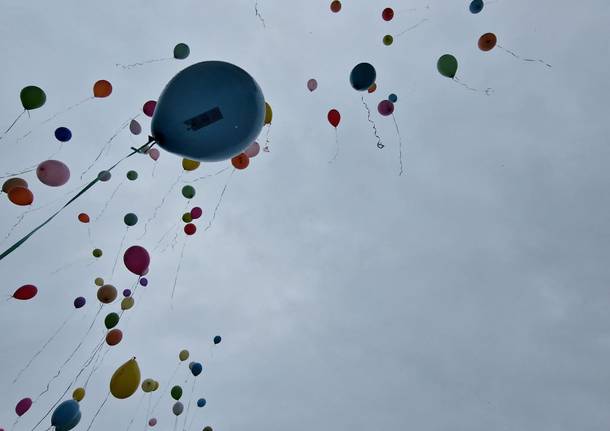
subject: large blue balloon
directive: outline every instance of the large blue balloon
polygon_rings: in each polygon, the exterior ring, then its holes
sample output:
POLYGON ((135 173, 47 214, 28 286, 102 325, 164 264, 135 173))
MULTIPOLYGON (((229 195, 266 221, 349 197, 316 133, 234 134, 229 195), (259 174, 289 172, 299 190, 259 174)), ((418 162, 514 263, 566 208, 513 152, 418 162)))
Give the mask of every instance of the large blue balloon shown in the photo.
POLYGON ((63 426, 57 426, 55 427, 55 431, 69 431, 76 427, 80 421, 81 419, 81 412, 79 411, 75 417, 67 424, 63 426))
POLYGON ((193 363, 193 364, 190 368, 190 369, 192 373, 195 377, 199 375, 203 370, 202 364, 195 362, 197 363, 193 363))
POLYGON ((353 88, 359 91, 363 91, 367 90, 375 82, 376 78, 376 70, 371 64, 367 63, 360 63, 351 70, 350 76, 350 82, 353 88))
POLYGON ((200 398, 197 402, 197 406, 200 407, 204 407, 206 404, 206 400, 204 398, 200 398))
POLYGON ((265 103, 263 94, 258 84, 247 72, 232 64, 218 61, 208 61, 195 64, 179 72, 167 85, 160 96, 154 112, 151 127, 152 134, 160 146, 170 152, 192 160, 209 161, 219 161, 229 159, 242 152, 255 140, 264 125, 265 103))
POLYGON ((79 403, 72 399, 63 402, 57 406, 52 415, 51 419, 51 423, 57 430, 70 431, 68 427, 74 423, 73 428, 80 420, 80 412, 79 403))
POLYGON ((473 0, 470 4, 469 9, 472 14, 477 14, 483 10, 484 4, 483 0, 473 0))

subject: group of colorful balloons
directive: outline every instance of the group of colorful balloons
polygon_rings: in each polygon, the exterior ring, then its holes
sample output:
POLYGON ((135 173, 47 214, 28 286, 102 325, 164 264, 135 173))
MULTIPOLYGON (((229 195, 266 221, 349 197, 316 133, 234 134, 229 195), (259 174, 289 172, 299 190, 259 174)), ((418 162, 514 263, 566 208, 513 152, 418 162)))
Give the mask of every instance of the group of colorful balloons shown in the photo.
POLYGON ((185 234, 190 236, 195 234, 197 229, 196 226, 192 221, 198 219, 203 215, 203 210, 199 207, 193 207, 189 212, 185 212, 182 216, 182 220, 185 224, 184 229, 185 234))
POLYGON ((21 178, 14 177, 9 179, 4 182, 2 188, 2 192, 6 194, 10 202, 16 205, 23 206, 32 205, 34 198, 34 196, 31 190, 29 189, 27 181, 21 178))

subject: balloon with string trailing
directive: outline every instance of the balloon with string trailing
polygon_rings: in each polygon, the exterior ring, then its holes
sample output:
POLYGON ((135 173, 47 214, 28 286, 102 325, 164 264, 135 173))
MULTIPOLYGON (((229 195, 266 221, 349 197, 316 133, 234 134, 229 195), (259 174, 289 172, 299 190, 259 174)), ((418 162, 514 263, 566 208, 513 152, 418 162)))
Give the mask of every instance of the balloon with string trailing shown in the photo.
POLYGON ((33 285, 27 284, 20 287, 13 293, 12 298, 23 301, 29 300, 33 298, 37 295, 38 291, 37 287, 33 285))
POLYGON ((129 271, 135 274, 140 276, 144 275, 150 264, 150 256, 145 248, 137 245, 135 245, 128 248, 124 253, 123 260, 126 267, 129 271))
POLYGON ((85 306, 86 302, 86 300, 84 297, 80 296, 76 298, 75 298, 73 302, 74 307, 77 309, 79 309, 85 306))
POLYGON ((177 401, 182 397, 183 392, 182 388, 178 385, 176 385, 171 388, 170 394, 173 399, 177 401))
POLYGON ((184 231, 186 235, 191 236, 195 234, 197 229, 196 230, 196 225, 192 223, 187 223, 184 227, 184 231))
POLYGON ((482 0, 472 0, 469 6, 469 9, 472 14, 477 14, 481 12, 483 10, 484 6, 484 1, 482 0))
POLYGON ((123 298, 121 302, 121 310, 125 310, 124 311, 131 309, 135 304, 135 300, 134 298, 130 296, 130 297, 123 298))
POLYGON ((63 162, 56 160, 48 160, 39 164, 36 170, 36 174, 40 182, 51 187, 58 187, 67 183, 70 178, 70 170, 63 162))
POLYGON ((193 207, 190 212, 192 219, 198 219, 202 216, 203 212, 203 210, 199 207, 193 207))
POLYGON ((73 399, 78 402, 82 401, 84 398, 86 393, 84 388, 80 387, 74 390, 72 396, 73 399))
POLYGON ((192 366, 190 368, 192 374, 196 377, 200 375, 203 370, 203 367, 201 363, 195 362, 194 362, 192 366))
POLYGON ((307 87, 310 92, 312 92, 316 90, 318 86, 318 84, 316 80, 312 78, 313 79, 309 79, 307 83, 307 87))
POLYGON ((338 110, 334 109, 332 109, 328 112, 327 116, 328 122, 335 128, 337 128, 341 120, 341 116, 338 110))
POLYGON ((124 222, 126 226, 131 227, 136 225, 138 221, 138 218, 136 214, 132 213, 127 213, 124 217, 124 222))
POLYGON ((99 172, 97 177, 99 181, 103 182, 107 182, 111 179, 112 175, 110 171, 106 170, 104 170, 99 172))
POLYGON ((117 298, 118 294, 117 289, 113 285, 107 284, 98 289, 97 294, 97 299, 103 304, 109 304, 113 302, 117 298))
POLYGON ((213 343, 216 345, 221 343, 222 339, 223 338, 219 335, 215 335, 213 339, 213 343))
POLYGON ((140 380, 141 376, 138 364, 135 358, 132 358, 117 369, 112 376, 110 382, 110 392, 116 399, 124 399, 128 398, 136 392, 140 384, 140 380))
POLYGON ((193 171, 200 167, 200 163, 201 162, 184 158, 182 160, 182 166, 185 171, 193 171))
POLYGON ((158 149, 156 148, 151 148, 148 152, 148 154, 152 160, 156 161, 159 159, 160 155, 160 153, 158 149))
POLYGON ((179 401, 176 401, 173 406, 172 409, 173 414, 176 416, 177 416, 181 415, 184 409, 184 408, 183 404, 179 401))
POLYGON ((97 248, 96 248, 92 251, 92 255, 96 258, 101 258, 103 254, 103 251, 101 249, 97 248))
POLYGON ((205 399, 203 398, 201 398, 197 400, 197 406, 200 408, 204 407, 206 404, 207 403, 205 399))
POLYGON ((157 101, 152 100, 148 100, 150 101, 145 102, 142 109, 144 114, 147 116, 152 118, 156 109, 157 103, 157 101))
POLYGON ((46 95, 44 91, 39 87, 35 86, 26 86, 21 90, 20 95, 21 102, 25 110, 32 110, 37 109, 41 107, 45 104, 46 100, 46 95))
POLYGON ((364 91, 371 87, 370 86, 374 84, 376 79, 376 69, 369 63, 363 62, 356 65, 352 70, 350 74, 350 83, 353 88, 358 91, 364 91))
POLYGON ((156 418, 152 418, 148 421, 148 425, 151 427, 153 427, 157 424, 157 420, 156 418))
POLYGON ((138 174, 136 171, 132 170, 131 170, 127 172, 126 176, 128 180, 133 181, 137 180, 138 176, 138 174))
POLYGON ((396 103, 398 99, 397 95, 393 93, 392 93, 388 96, 388 100, 393 103, 396 103))
POLYGON ((481 51, 485 52, 490 51, 496 46, 497 42, 497 38, 495 34, 493 33, 486 33, 481 36, 480 37, 478 41, 478 47, 481 51))
POLYGON ((187 185, 183 187, 181 191, 182 194, 185 198, 190 199, 194 198, 196 191, 194 187, 189 185, 187 185))
POLYGON ((140 124, 137 120, 133 119, 130 122, 129 128, 130 132, 134 135, 138 135, 142 132, 142 128, 140 124))
POLYGON ((99 287, 103 286, 105 283, 104 284, 104 279, 100 277, 96 277, 94 281, 94 284, 99 287))
POLYGON ((120 343, 123 337, 123 333, 120 329, 114 328, 107 332, 105 339, 106 343, 110 346, 114 346, 120 343))
POLYGON ((394 106, 392 102, 388 100, 382 100, 378 105, 378 112, 383 116, 388 116, 393 114, 394 110, 394 106))
POLYGON ((180 361, 183 362, 187 360, 189 358, 190 354, 188 350, 184 349, 180 351, 178 356, 180 361))
POLYGON ((55 408, 51 417, 51 424, 55 429, 55 431, 68 431, 76 427, 80 421, 81 417, 80 405, 78 401, 74 399, 70 399, 62 402, 55 408))
POLYGON ((458 61, 453 55, 449 54, 444 54, 438 59, 437 64, 437 68, 439 73, 443 76, 451 79, 455 78, 458 68, 458 61))
POLYGON ((31 408, 32 404, 32 399, 30 398, 23 398, 16 404, 15 408, 15 412, 18 416, 22 416, 31 408))
POLYGON ((174 48, 173 54, 175 59, 181 60, 185 59, 189 56, 190 52, 190 49, 188 45, 184 43, 178 43, 174 48))
POLYGON ((26 187, 17 186, 12 188, 8 193, 8 197, 9 201, 16 205, 21 206, 27 206, 32 204, 34 199, 33 193, 26 187))
POLYGON ((109 330, 115 327, 119 323, 120 317, 116 312, 111 312, 105 317, 104 322, 105 327, 109 330))
POLYGON ((55 130, 54 134, 55 138, 60 142, 64 143, 70 141, 72 137, 72 132, 66 127, 59 127, 55 130))
POLYGON ((393 44, 394 39, 395 38, 391 35, 388 34, 383 37, 382 41, 385 46, 389 46, 393 44))
POLYGON ((388 7, 382 10, 382 19, 385 21, 390 21, 393 19, 394 15, 394 11, 392 8, 388 7))
POLYGON ((95 98, 105 98, 109 96, 112 92, 112 85, 109 81, 105 80, 102 79, 95 82, 93 88, 93 93, 95 98))
POLYGON ((77 217, 80 223, 86 224, 90 222, 90 218, 88 214, 84 213, 79 213, 77 217))

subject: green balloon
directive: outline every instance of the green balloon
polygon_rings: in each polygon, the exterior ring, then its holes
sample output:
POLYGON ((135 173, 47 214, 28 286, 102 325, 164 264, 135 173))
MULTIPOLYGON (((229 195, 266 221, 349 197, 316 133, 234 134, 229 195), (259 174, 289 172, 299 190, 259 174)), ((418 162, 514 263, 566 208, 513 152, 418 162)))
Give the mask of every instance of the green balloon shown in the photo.
POLYGON ((21 102, 25 110, 31 110, 36 109, 41 107, 45 104, 46 100, 46 95, 42 89, 38 87, 34 86, 27 86, 22 89, 20 95, 21 102))
POLYGON ((171 392, 171 396, 177 401, 181 398, 182 394, 182 389, 180 386, 176 385, 177 386, 172 387, 171 392))
POLYGON ((449 54, 445 54, 439 58, 437 64, 437 68, 440 74, 446 77, 453 79, 457 73, 458 65, 457 59, 453 56, 449 54))
POLYGON ((105 327, 109 330, 115 327, 118 323, 120 318, 118 314, 114 312, 113 312, 111 313, 110 313, 106 316, 104 321, 105 327))
POLYGON ((124 216, 124 223, 128 226, 133 226, 137 224, 138 220, 138 218, 136 214, 132 213, 129 213, 124 216))
POLYGON ((137 179, 138 177, 138 173, 135 171, 131 170, 127 172, 127 178, 131 181, 133 181, 137 179))
POLYGON ((92 253, 94 257, 98 258, 102 256, 103 253, 101 249, 97 248, 95 249, 94 249, 92 253))
POLYGON ((182 59, 186 59, 189 55, 190 54, 190 50, 189 46, 183 43, 180 43, 175 46, 174 51, 174 58, 182 60, 182 59))
POLYGON ((190 213, 188 212, 187 212, 183 214, 182 218, 183 222, 188 223, 190 223, 192 221, 192 217, 190 213))
POLYGON ((182 194, 185 198, 190 199, 191 199, 195 196, 196 192, 193 186, 187 185, 182 188, 182 194))

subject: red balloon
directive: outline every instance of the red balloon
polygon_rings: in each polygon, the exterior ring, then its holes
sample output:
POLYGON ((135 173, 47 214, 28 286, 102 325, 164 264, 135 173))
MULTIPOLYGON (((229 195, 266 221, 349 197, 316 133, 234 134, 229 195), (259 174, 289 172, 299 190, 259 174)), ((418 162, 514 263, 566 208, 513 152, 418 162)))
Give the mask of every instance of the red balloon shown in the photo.
POLYGON ((249 165, 249 158, 245 153, 241 153, 231 159, 231 162, 234 168, 240 170, 246 169, 249 165))
POLYGON ((151 117, 153 116, 156 106, 157 102, 153 100, 148 100, 143 106, 143 111, 146 116, 151 117))
POLYGON ((387 100, 382 100, 378 105, 378 112, 383 116, 387 116, 391 115, 394 111, 394 105, 391 101, 387 100))
POLYGON ((195 207, 191 209, 190 214, 192 218, 193 219, 197 219, 201 217, 203 213, 202 209, 199 207, 195 207))
POLYGON ((341 119, 341 115, 340 114, 337 110, 333 109, 331 109, 328 113, 327 117, 329 122, 332 126, 336 128, 339 124, 341 119))
POLYGON ((341 9, 341 2, 338 0, 333 0, 330 6, 331 11, 334 13, 338 13, 341 9))
POLYGON ((140 246, 135 245, 130 247, 125 251, 123 259, 125 265, 129 271, 135 274, 140 276, 145 275, 149 266, 150 262, 150 257, 146 249, 140 246))
POLYGON ((29 398, 24 398, 18 402, 15 408, 15 411, 18 416, 22 416, 24 414, 29 410, 32 405, 32 400, 29 398))
POLYGON ((36 287, 32 285, 24 285, 19 288, 14 292, 13 297, 14 298, 20 300, 27 300, 31 299, 36 295, 38 291, 36 287))
POLYGON ((394 16, 394 12, 392 8, 385 8, 382 12, 382 17, 384 21, 388 21, 392 20, 394 16))
POLYGON ((195 234, 196 230, 196 225, 193 224, 193 223, 189 223, 184 226, 184 231, 188 236, 195 234))

